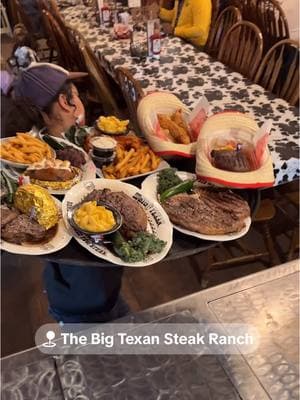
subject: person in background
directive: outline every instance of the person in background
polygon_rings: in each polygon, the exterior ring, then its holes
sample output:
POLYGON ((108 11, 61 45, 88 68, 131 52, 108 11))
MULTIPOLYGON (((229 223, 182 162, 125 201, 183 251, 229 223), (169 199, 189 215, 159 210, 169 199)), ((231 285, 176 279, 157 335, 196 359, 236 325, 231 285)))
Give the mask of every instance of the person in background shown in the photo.
POLYGON ((6 134, 6 132, 9 128, 7 121, 7 117, 11 112, 11 108, 14 115, 15 108, 14 103, 10 96, 12 89, 12 85, 14 78, 13 74, 8 70, 6 63, 1 56, 1 69, 0 73, 1 93, 1 137, 11 136, 6 134))
POLYGON ((20 23, 19 23, 14 26, 13 31, 13 49, 12 53, 14 54, 15 50, 20 47, 24 47, 25 46, 32 49, 32 50, 36 52, 37 50, 37 45, 35 40, 33 40, 32 36, 27 30, 24 24, 20 23))
MULTIPOLYGON (((58 322, 69 323, 85 323, 104 322, 124 316, 128 310, 119 296, 123 271, 123 267, 117 266, 103 268, 69 265, 54 263, 47 263, 44 273, 44 278, 49 304, 49 312, 58 322)), ((56 65, 44 63, 33 63, 30 67, 21 71, 19 77, 14 86, 14 94, 17 101, 23 104, 25 110, 27 107, 36 118, 35 122, 39 127, 43 124, 51 135, 59 136, 73 125, 80 119, 84 121, 85 109, 79 97, 77 89, 72 80, 88 74, 82 73, 71 73, 56 65)))
POLYGON ((15 43, 12 54, 6 62, 2 61, 1 66, 1 137, 7 137, 14 136, 18 132, 27 132, 31 130, 36 121, 32 112, 27 106, 24 110, 24 104, 16 102, 13 95, 13 91, 14 83, 18 76, 21 70, 28 68, 31 63, 39 61, 36 52, 31 48, 24 45, 24 43, 27 44, 27 40, 22 39, 19 41, 15 41, 15 43))
POLYGON ((175 35, 188 40, 195 45, 202 48, 206 43, 208 36, 210 27, 212 12, 212 5, 211 0, 175 0, 174 7, 170 10, 163 8, 160 9, 160 18, 166 22, 171 22, 174 29, 174 33, 175 35))
MULTIPOLYGON (((39 61, 35 52, 35 51, 30 48, 25 46, 17 47, 17 42, 15 42, 14 50, 11 57, 5 62, 1 59, 1 137, 5 137, 14 136, 16 132, 25 132, 30 130, 34 123, 31 112, 24 112, 23 108, 14 101, 13 96, 13 88, 14 82, 21 69, 26 68, 33 62, 39 61)), ((20 43, 24 43, 23 39, 20 43)))

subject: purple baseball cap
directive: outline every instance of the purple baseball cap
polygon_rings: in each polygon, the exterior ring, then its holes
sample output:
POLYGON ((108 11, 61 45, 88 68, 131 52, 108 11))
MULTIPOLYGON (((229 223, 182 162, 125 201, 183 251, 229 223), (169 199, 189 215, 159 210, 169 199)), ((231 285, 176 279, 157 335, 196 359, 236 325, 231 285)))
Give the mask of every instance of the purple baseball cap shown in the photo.
POLYGON ((67 80, 71 80, 87 76, 88 74, 84 72, 70 72, 55 64, 45 63, 32 63, 30 66, 22 71, 19 77, 14 84, 14 92, 16 99, 22 98, 38 108, 38 109, 42 110, 52 102, 55 97, 56 97, 67 80))

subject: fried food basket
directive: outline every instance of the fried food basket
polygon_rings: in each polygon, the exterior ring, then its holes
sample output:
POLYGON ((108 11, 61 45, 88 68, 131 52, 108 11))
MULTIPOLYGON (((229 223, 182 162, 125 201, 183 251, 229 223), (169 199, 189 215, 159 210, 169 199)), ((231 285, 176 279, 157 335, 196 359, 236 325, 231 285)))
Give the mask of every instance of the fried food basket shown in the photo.
POLYGON ((169 140, 161 133, 157 116, 159 114, 163 114, 170 115, 180 108, 186 121, 191 111, 173 94, 166 92, 154 92, 141 99, 137 111, 139 125, 144 135, 154 152, 161 157, 168 159, 176 157, 181 157, 190 158, 195 157, 196 147, 196 141, 186 145, 175 143, 169 140))

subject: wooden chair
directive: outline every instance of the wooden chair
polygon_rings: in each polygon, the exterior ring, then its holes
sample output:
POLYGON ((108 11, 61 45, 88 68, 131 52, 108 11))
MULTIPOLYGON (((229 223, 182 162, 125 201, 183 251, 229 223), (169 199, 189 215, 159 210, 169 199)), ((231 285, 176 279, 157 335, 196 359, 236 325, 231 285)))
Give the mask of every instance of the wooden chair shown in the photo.
MULTIPOLYGON (((88 73, 93 86, 94 92, 96 99, 103 107, 104 111, 108 113, 112 113, 118 115, 120 114, 118 106, 114 96, 112 92, 106 72, 103 69, 98 59, 93 51, 83 37, 78 33, 78 37, 80 50, 83 59, 85 63, 86 69, 88 73)), ((94 101, 94 99, 90 99, 94 101)))
POLYGON ((231 27, 222 40, 217 58, 226 65, 238 72, 251 79, 253 79, 261 60, 263 48, 263 40, 261 32, 257 26, 248 21, 241 21, 231 27))
POLYGON ((60 11, 56 0, 47 0, 51 11, 55 14, 53 15, 60 15, 60 11))
POLYGON ((72 70, 76 69, 76 61, 73 54, 71 46, 66 35, 62 30, 58 22, 49 11, 43 10, 43 14, 45 19, 45 24, 49 29, 49 34, 51 38, 51 42, 52 42, 58 54, 59 63, 67 69, 72 70))
POLYGON ((285 261, 290 261, 294 258, 299 256, 299 181, 293 181, 281 186, 277 188, 277 198, 275 204, 276 206, 281 212, 285 217, 288 223, 286 225, 290 227, 289 232, 286 232, 286 236, 289 241, 289 245, 287 253, 283 255, 285 261))
POLYGON ((50 6, 48 1, 46 0, 37 0, 37 4, 40 11, 42 13, 43 10, 50 11, 50 6))
POLYGON ((218 16, 220 12, 220 5, 221 1, 219 0, 212 0, 212 9, 211 24, 214 24, 217 19, 218 16))
POLYGON ((241 3, 241 9, 243 20, 246 20, 254 23, 258 26, 257 22, 256 7, 257 0, 243 0, 241 3))
POLYGON ((229 6, 222 11, 213 25, 212 23, 212 27, 210 31, 208 40, 205 47, 205 51, 212 56, 215 57, 217 56, 222 39, 226 33, 233 25, 242 20, 242 15, 238 8, 233 6, 229 6))
POLYGON ((28 32, 33 32, 33 30, 32 25, 30 19, 24 10, 23 6, 20 4, 19 0, 12 0, 12 5, 14 9, 17 19, 18 22, 23 24, 26 28, 28 32))
POLYGON ((134 78, 130 72, 126 68, 120 67, 116 70, 117 79, 120 85, 125 101, 127 105, 130 117, 131 123, 135 129, 136 133, 139 133, 139 126, 137 118, 137 110, 138 104, 141 98, 144 97, 144 92, 142 88, 138 82, 134 78))
POLYGON ((286 100, 292 105, 296 105, 299 100, 299 45, 296 41, 289 39, 283 40, 274 45, 267 53, 263 59, 255 77, 255 83, 259 84, 269 91, 286 100))
POLYGON ((37 2, 42 18, 43 29, 46 36, 46 42, 48 47, 49 55, 48 60, 50 63, 54 61, 57 61, 57 55, 55 56, 54 54, 57 47, 56 41, 53 37, 53 33, 50 24, 46 15, 44 12, 44 10, 49 12, 49 4, 47 0, 38 0, 38 2, 37 2))
MULTIPOLYGON (((45 30, 48 35, 48 45, 53 51, 53 48, 57 49, 60 44, 59 41, 59 35, 64 37, 64 46, 67 46, 68 55, 71 56, 70 60, 72 68, 77 71, 82 71, 82 66, 83 64, 79 62, 80 54, 78 49, 78 45, 75 46, 72 35, 69 35, 69 30, 64 21, 60 13, 59 9, 55 0, 38 0, 39 4, 43 17, 43 22, 45 30)), ((66 59, 62 61, 66 64, 66 59)), ((62 59, 61 55, 59 59, 62 59)))
POLYGON ((257 0, 256 9, 256 15, 257 19, 256 23, 261 30, 263 35, 264 43, 264 54, 276 43, 281 40, 289 38, 289 31, 287 19, 284 12, 279 4, 276 0, 257 0))
POLYGON ((76 63, 75 67, 76 71, 87 71, 85 60, 81 51, 80 44, 81 41, 84 41, 84 39, 80 33, 75 29, 69 26, 65 26, 65 30, 72 53, 72 56, 76 63))
POLYGON ((59 25, 64 34, 67 36, 67 34, 66 25, 63 17, 61 14, 57 4, 56 0, 45 0, 49 2, 48 3, 49 10, 52 15, 55 19, 56 21, 59 25))
MULTIPOLYGON (((291 261, 293 258, 296 251, 299 253, 299 225, 297 222, 296 225, 293 230, 292 233, 291 240, 288 253, 287 256, 287 261, 291 261)), ((288 198, 291 203, 295 206, 299 213, 299 190, 295 192, 293 192, 287 193, 286 197, 288 198)), ((299 219, 299 214, 298 215, 298 221, 299 219)))

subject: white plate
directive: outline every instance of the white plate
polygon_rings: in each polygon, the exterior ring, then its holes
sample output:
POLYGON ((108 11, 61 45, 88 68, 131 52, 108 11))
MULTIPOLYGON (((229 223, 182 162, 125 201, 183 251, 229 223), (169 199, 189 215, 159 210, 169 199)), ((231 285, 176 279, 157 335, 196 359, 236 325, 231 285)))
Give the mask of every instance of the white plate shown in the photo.
MULTIPOLYGON (((32 255, 43 255, 52 253, 62 249, 67 246, 71 239, 72 239, 72 235, 68 231, 65 225, 63 218, 60 218, 57 231, 54 237, 48 242, 43 244, 21 245, 10 243, 2 239, 0 243, 1 250, 7 251, 7 252, 15 254, 32 255)), ((61 202, 57 199, 53 197, 60 210, 61 208, 61 202)))
MULTIPOLYGON (((140 174, 132 176, 124 177, 126 178, 119 179, 119 181, 126 181, 137 178, 145 176, 147 176, 163 169, 170 168, 170 165, 165 161, 163 159, 155 170, 140 174)), ((96 172, 97 176, 100 178, 104 178, 104 176, 101 169, 97 167, 96 172)), ((107 179, 109 179, 108 177, 107 179)))
MULTIPOLYGON (((14 167, 20 169, 25 169, 31 165, 33 163, 23 163, 15 162, 1 158, 1 163, 5 164, 11 167, 14 167)), ((1 138, 0 141, 1 144, 6 142, 16 136, 12 136, 12 137, 5 138, 1 138)), ((55 151, 53 150, 52 149, 53 153, 53 158, 55 158, 55 151)), ((30 132, 27 133, 31 133, 31 130, 30 132)), ((32 136, 34 136, 33 134, 32 136)))
MULTIPOLYGON (((173 224, 174 228, 180 232, 190 236, 196 237, 200 239, 214 241, 228 241, 237 239, 245 235, 248 231, 250 227, 251 223, 251 218, 247 217, 245 220, 245 227, 240 231, 236 233, 233 233, 221 235, 209 235, 203 234, 185 229, 177 225, 173 224)), ((157 201, 157 190, 158 174, 154 174, 149 176, 143 181, 142 186, 142 192, 148 197, 152 199, 157 201)), ((179 171, 178 170, 177 174, 180 178, 184 180, 191 179, 195 179, 196 175, 187 172, 179 171)))
POLYGON ((166 241, 166 245, 160 253, 151 255, 144 261, 133 263, 124 262, 116 255, 112 252, 103 244, 95 244, 88 235, 82 234, 78 235, 74 235, 75 239, 85 248, 93 254, 98 257, 118 265, 133 267, 143 267, 157 263, 163 259, 167 254, 172 244, 172 235, 173 231, 172 226, 166 213, 160 205, 155 201, 150 201, 139 189, 132 185, 115 180, 100 179, 93 180, 79 183, 70 189, 63 200, 62 207, 63 217, 68 228, 73 231, 68 223, 67 213, 70 209, 84 199, 85 196, 95 189, 100 190, 106 188, 116 191, 121 191, 137 201, 143 208, 147 214, 148 224, 148 231, 154 234, 160 239, 166 241))
MULTIPOLYGON (((57 138, 53 138, 59 142, 59 143, 63 143, 73 147, 83 152, 86 160, 86 164, 82 168, 82 172, 81 181, 92 180, 90 179, 95 179, 96 175, 96 169, 95 165, 86 152, 81 148, 72 143, 65 139, 61 138, 57 138)), ((10 178, 17 181, 20 175, 22 175, 24 171, 17 169, 12 166, 3 164, 2 167, 3 169, 10 178)), ((50 188, 46 189, 53 195, 64 195, 70 189, 64 189, 56 190, 50 188)), ((40 135, 41 140, 44 135, 40 135)))
MULTIPOLYGON (((95 179, 96 175, 96 168, 92 160, 89 160, 81 169, 82 171, 81 182, 84 181, 88 181, 92 179, 95 179)), ((65 195, 71 189, 64 189, 58 190, 48 189, 49 192, 54 195, 65 195)))

